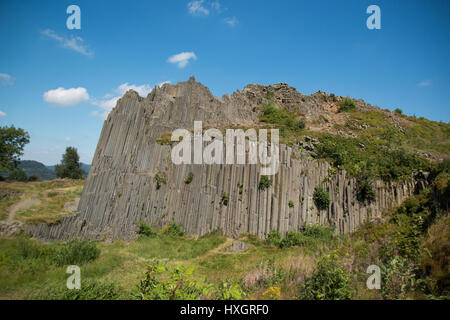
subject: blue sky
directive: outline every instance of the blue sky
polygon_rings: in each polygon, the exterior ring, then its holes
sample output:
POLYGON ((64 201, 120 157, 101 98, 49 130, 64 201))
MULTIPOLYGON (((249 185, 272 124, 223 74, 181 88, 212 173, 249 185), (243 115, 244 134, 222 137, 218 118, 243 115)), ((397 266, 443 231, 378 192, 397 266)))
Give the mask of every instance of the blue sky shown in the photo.
POLYGON ((173 83, 187 80, 192 74, 218 96, 241 89, 248 83, 272 84, 284 81, 306 95, 320 90, 339 95, 361 98, 374 105, 390 109, 401 108, 406 114, 420 116, 434 120, 450 122, 450 1, 366 1, 362 0, 330 1, 311 0, 273 1, 256 0, 234 1, 217 0, 177 1, 100 1, 0 1, 0 125, 14 125, 25 129, 31 134, 31 142, 26 147, 23 159, 37 160, 49 165, 59 162, 66 146, 76 146, 83 162, 91 162, 105 116, 117 98, 128 88, 134 88, 144 95, 153 87, 166 81, 173 83), (369 30, 366 26, 366 8, 373 3, 381 8, 381 30, 369 30), (69 30, 66 26, 67 6, 77 4, 81 10, 81 30, 69 30))

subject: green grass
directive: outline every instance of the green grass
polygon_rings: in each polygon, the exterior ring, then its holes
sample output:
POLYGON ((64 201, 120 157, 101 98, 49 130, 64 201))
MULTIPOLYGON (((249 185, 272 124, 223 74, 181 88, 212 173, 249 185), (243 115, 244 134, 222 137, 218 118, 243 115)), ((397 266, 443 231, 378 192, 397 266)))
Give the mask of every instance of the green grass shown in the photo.
POLYGON ((7 217, 10 207, 23 199, 37 198, 41 201, 41 205, 36 205, 28 209, 17 213, 13 219, 29 223, 37 223, 41 222, 54 223, 58 221, 62 217, 71 214, 63 211, 64 204, 71 201, 81 196, 84 180, 58 179, 40 182, 0 182, 0 189, 15 191, 23 195, 22 198, 18 196, 4 198, 0 200, 0 221, 7 217))
POLYGON ((145 259, 162 259, 164 258, 172 260, 185 260, 195 258, 204 254, 216 247, 225 241, 225 238, 217 233, 213 233, 199 238, 198 240, 186 238, 175 237, 168 235, 160 234, 153 238, 145 237, 141 237, 133 243, 129 252, 145 259))
POLYGON ((298 113, 288 111, 284 109, 277 108, 272 102, 268 104, 263 106, 262 109, 262 114, 259 119, 262 122, 273 124, 281 125, 282 127, 280 128, 282 133, 286 130, 291 131, 297 131, 301 130, 305 128, 306 124, 304 120, 298 120, 298 113))

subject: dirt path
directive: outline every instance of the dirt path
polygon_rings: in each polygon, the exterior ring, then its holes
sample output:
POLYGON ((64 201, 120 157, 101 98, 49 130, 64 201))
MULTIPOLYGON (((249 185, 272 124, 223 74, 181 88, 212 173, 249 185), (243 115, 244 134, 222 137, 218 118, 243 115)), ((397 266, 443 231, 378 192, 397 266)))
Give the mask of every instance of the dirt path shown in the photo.
POLYGON ((27 210, 28 209, 34 205, 38 205, 41 204, 41 200, 37 199, 37 195, 33 194, 31 198, 24 199, 13 205, 9 208, 7 222, 12 222, 16 213, 23 210, 27 210))

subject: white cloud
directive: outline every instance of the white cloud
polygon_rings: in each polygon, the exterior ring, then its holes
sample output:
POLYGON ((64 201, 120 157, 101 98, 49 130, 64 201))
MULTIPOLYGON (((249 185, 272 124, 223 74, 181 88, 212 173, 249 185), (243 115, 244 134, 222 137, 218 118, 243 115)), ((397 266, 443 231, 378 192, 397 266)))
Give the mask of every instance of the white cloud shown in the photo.
POLYGON ((74 37, 72 36, 69 38, 62 36, 58 35, 57 33, 50 29, 47 29, 40 32, 47 37, 55 40, 60 43, 63 47, 68 48, 82 54, 86 56, 93 56, 94 52, 87 47, 84 43, 84 40, 80 37, 74 37))
POLYGON ((190 59, 196 60, 197 58, 194 52, 183 52, 169 57, 168 62, 172 63, 177 64, 179 68, 184 68, 188 63, 190 59))
POLYGON ((431 81, 429 80, 424 80, 420 82, 417 84, 419 87, 424 87, 429 86, 431 85, 431 81))
POLYGON ((6 113, 0 110, 0 118, 4 118, 8 115, 6 113))
POLYGON ((219 1, 215 1, 210 3, 211 8, 215 10, 216 11, 221 12, 227 9, 224 9, 219 1))
POLYGON ((187 5, 189 13, 192 15, 209 15, 209 9, 208 9, 203 5, 204 1, 205 0, 196 0, 189 2, 188 5, 187 5))
POLYGON ((82 102, 89 100, 89 96, 86 89, 81 87, 75 88, 65 89, 59 86, 59 88, 45 92, 43 95, 43 99, 48 103, 57 106, 61 106, 65 107, 69 106, 73 106, 82 102))
POLYGON ((69 136, 68 135, 65 139, 65 141, 70 142, 71 141, 71 137, 69 136))
MULTIPOLYGON (((121 97, 124 94, 131 89, 137 92, 140 96, 145 97, 151 92, 152 88, 149 84, 137 85, 127 83, 123 83, 116 88, 113 93, 109 93, 105 94, 102 100, 91 100, 92 104, 97 106, 103 110, 101 111, 94 111, 90 114, 93 116, 100 116, 104 120, 106 119, 110 111, 116 106, 117 102, 121 97)), ((165 81, 156 85, 161 87, 163 84, 170 83, 170 81, 165 81)))
POLYGON ((106 119, 110 111, 114 108, 116 104, 118 99, 120 99, 120 96, 116 96, 110 99, 97 101, 95 101, 95 100, 91 102, 92 104, 98 106, 104 111, 100 112, 98 111, 94 111, 90 114, 93 116, 99 116, 104 120, 106 119))
POLYGON ((152 87, 151 89, 150 85, 146 84, 139 86, 138 86, 131 84, 126 83, 122 84, 115 90, 122 95, 131 89, 137 92, 140 96, 145 97, 147 96, 150 91, 151 93, 152 87))
POLYGON ((5 85, 12 85, 15 79, 10 75, 5 73, 0 73, 0 84, 5 85))
POLYGON ((237 18, 233 16, 234 17, 228 17, 224 19, 224 22, 227 24, 232 27, 236 26, 239 22, 237 18))
POLYGON ((159 87, 161 87, 165 84, 169 84, 172 82, 170 81, 163 81, 165 82, 161 82, 156 85, 159 87))

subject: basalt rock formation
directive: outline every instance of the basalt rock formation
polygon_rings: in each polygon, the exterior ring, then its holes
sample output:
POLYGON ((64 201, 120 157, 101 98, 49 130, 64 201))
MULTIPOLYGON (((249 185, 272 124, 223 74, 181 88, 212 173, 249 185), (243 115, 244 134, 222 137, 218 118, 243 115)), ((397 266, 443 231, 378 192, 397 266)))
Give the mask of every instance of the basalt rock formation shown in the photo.
MULTIPOLYGON (((192 129, 194 121, 202 120, 204 127, 214 127, 251 126, 258 122, 258 108, 265 100, 269 92, 276 104, 290 110, 296 110, 307 119, 315 119, 332 111, 327 101, 341 98, 321 92, 306 96, 285 84, 279 84, 270 86, 250 85, 235 93, 218 98, 212 95, 208 88, 191 78, 187 82, 157 87, 145 98, 130 90, 121 98, 104 123, 93 161, 76 214, 64 218, 57 224, 25 225, 26 231, 35 237, 48 240, 59 239, 83 238, 112 240, 122 238, 128 241, 136 236, 136 230, 140 220, 158 228, 176 221, 187 233, 202 235, 217 229, 229 237, 236 237, 243 233, 265 237, 271 229, 277 229, 284 233, 289 230, 297 230, 305 225, 334 225, 338 233, 351 232, 365 221, 380 218, 383 210, 399 203, 414 193, 418 186, 414 179, 400 183, 375 182, 376 199, 369 204, 363 204, 356 199, 355 191, 356 181, 344 171, 338 170, 332 175, 330 163, 312 158, 310 154, 302 149, 280 145, 280 168, 269 188, 263 190, 259 189, 260 175, 260 166, 255 164, 231 165, 174 165, 171 160, 171 146, 157 142, 161 136, 178 128, 192 129), (318 210, 313 201, 313 191, 320 183, 329 190, 330 205, 328 210, 318 210), (192 172, 192 182, 186 183, 188 174, 192 172), (156 176, 163 177, 157 186, 155 180, 156 176)), ((368 108, 364 101, 358 100, 358 108, 368 108)))

